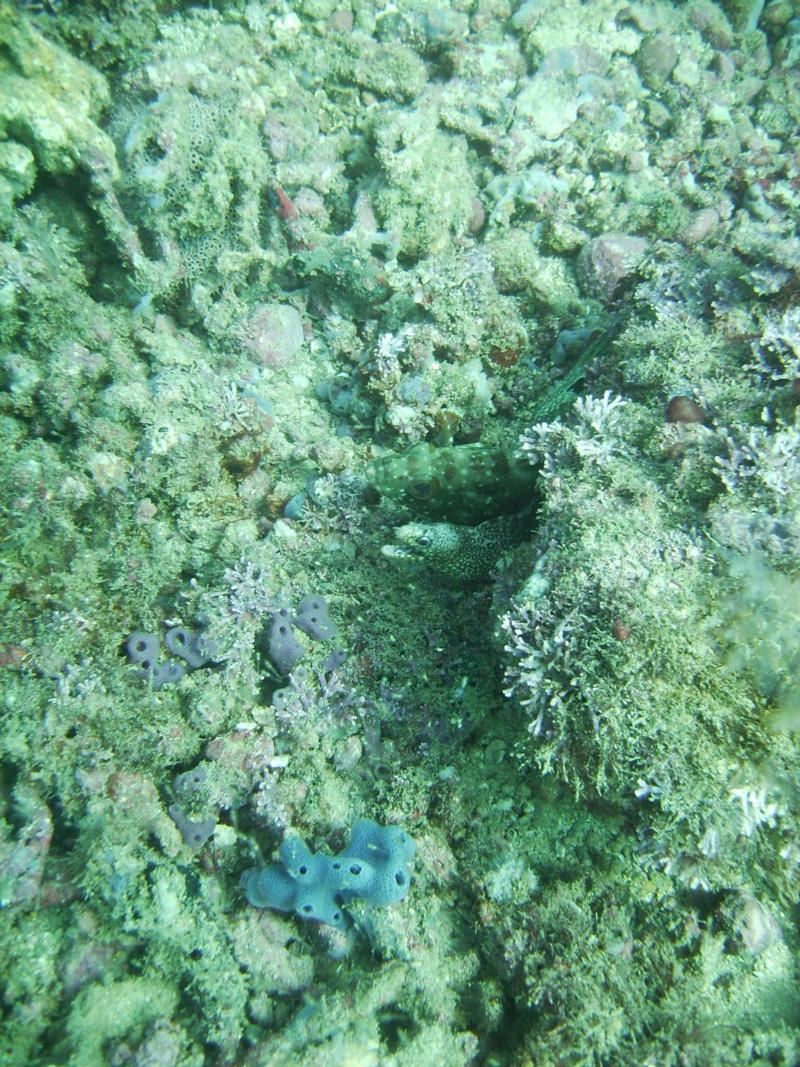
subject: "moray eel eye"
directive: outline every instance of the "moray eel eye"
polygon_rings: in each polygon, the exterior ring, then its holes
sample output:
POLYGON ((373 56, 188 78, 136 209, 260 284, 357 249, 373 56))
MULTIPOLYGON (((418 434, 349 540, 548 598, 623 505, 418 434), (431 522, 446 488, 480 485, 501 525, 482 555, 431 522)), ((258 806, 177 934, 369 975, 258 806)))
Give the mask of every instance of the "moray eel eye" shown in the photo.
POLYGON ((416 541, 417 546, 423 548, 427 547, 431 544, 432 540, 430 536, 426 534, 423 534, 418 537, 416 541))

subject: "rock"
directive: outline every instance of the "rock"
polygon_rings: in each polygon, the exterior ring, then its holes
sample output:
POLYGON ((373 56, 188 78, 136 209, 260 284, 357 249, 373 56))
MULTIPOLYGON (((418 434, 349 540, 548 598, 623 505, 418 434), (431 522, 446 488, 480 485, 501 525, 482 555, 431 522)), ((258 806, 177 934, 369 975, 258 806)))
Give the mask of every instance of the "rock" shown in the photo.
POLYGON ((659 87, 667 81, 677 61, 678 55, 677 45, 674 38, 670 34, 664 33, 657 33, 644 41, 639 49, 636 57, 638 69, 644 81, 651 87, 659 87))
POLYGON ((704 208, 695 212, 679 236, 683 242, 690 245, 695 245, 700 243, 713 233, 720 221, 716 208, 704 208))
POLYGON ((298 310, 289 304, 268 303, 258 306, 251 316, 239 325, 237 334, 244 348, 259 362, 268 366, 282 366, 291 360, 299 350, 304 340, 302 321, 298 310))
POLYGON ((580 252, 577 263, 577 272, 579 283, 585 292, 606 302, 611 300, 623 280, 632 274, 646 251, 647 243, 644 238, 613 232, 609 232, 589 241, 580 252))

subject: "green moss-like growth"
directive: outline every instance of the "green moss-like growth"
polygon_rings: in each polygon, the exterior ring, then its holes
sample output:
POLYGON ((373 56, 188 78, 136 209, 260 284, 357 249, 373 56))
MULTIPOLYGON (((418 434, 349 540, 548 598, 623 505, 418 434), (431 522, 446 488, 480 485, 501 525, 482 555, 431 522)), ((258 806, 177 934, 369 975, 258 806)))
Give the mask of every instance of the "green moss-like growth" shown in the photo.
POLYGON ((142 1031, 147 1024, 157 1019, 169 1016, 175 1005, 175 992, 166 983, 142 978, 131 978, 106 986, 94 984, 75 1000, 67 1025, 68 1043, 71 1053, 69 1060, 71 1067, 90 1067, 104 1060, 103 1048, 106 1042, 126 1036, 133 1038, 142 1031))
POLYGON ((4 42, 0 59, 0 136, 10 136, 32 150, 39 167, 51 174, 71 173, 77 168, 96 168, 102 163, 114 174, 114 146, 96 124, 101 111, 109 100, 107 82, 96 70, 49 42, 10 4, 4 3, 0 9, 0 33, 4 42))
POLYGON ((752 812, 753 825, 748 824, 748 801, 739 800, 762 787, 758 784, 787 774, 793 748, 785 735, 768 735, 764 708, 755 704, 748 678, 733 673, 720 652, 721 636, 714 623, 727 582, 680 527, 681 512, 671 501, 668 466, 644 464, 632 445, 646 423, 640 412, 606 399, 578 402, 579 421, 575 428, 541 426, 529 444, 536 458, 560 456, 550 476, 558 478, 559 493, 545 495, 543 541, 549 546, 503 622, 510 660, 507 690, 524 700, 530 720, 532 758, 540 768, 571 784, 577 793, 596 791, 621 803, 639 801, 648 807, 658 861, 690 885, 751 884, 753 862, 777 846, 775 839, 755 833, 756 824, 776 825, 788 812, 789 796, 779 787, 775 819, 761 810, 752 812), (748 750, 753 769, 741 763, 741 745, 748 750), (584 500, 593 500, 591 514, 582 514, 584 500), (744 853, 737 840, 741 833, 749 839, 744 853))

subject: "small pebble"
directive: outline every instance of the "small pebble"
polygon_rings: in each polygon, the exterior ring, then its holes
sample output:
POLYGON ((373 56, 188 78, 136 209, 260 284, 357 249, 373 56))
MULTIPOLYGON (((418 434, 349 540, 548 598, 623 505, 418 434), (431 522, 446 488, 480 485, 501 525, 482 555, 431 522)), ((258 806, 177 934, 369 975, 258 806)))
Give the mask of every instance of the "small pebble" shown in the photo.
POLYGON ((706 421, 707 415, 703 408, 690 397, 685 395, 677 395, 670 399, 666 408, 666 420, 671 423, 702 423, 706 421))

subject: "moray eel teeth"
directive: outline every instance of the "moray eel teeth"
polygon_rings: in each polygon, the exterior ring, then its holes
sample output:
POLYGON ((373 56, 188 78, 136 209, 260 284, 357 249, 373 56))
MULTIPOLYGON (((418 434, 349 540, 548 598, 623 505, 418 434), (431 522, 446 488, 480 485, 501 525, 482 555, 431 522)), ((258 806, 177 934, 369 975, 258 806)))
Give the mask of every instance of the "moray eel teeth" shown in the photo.
POLYGON ((382 555, 393 560, 412 561, 420 561, 421 558, 419 553, 409 546, 394 544, 388 544, 381 547, 382 555))

